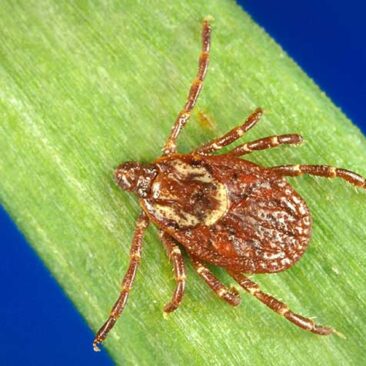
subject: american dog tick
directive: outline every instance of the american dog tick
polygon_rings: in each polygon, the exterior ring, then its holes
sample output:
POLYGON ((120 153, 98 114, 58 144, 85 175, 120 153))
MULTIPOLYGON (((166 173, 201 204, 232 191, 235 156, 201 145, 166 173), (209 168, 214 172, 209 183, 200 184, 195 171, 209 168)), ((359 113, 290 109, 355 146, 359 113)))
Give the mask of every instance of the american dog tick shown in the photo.
POLYGON ((285 177, 307 174, 331 178, 339 177, 358 187, 366 188, 365 178, 348 170, 322 165, 284 165, 267 168, 238 158, 253 151, 273 148, 283 144, 295 145, 302 142, 302 136, 291 134, 266 137, 240 145, 227 153, 217 156, 212 153, 232 143, 257 124, 262 114, 262 109, 255 110, 242 125, 233 129, 223 136, 200 146, 189 154, 178 154, 176 147, 177 137, 187 122, 199 95, 208 66, 211 28, 206 19, 202 28, 202 50, 200 55, 197 75, 193 82, 185 105, 176 120, 162 151, 163 155, 147 166, 137 162, 127 162, 119 165, 115 171, 116 182, 124 190, 134 192, 138 196, 142 211, 137 221, 130 252, 130 264, 122 282, 122 289, 108 319, 98 332, 93 343, 95 351, 112 328, 125 307, 141 257, 143 233, 151 221, 160 229, 160 238, 174 267, 176 286, 172 299, 164 308, 165 314, 176 310, 182 301, 186 278, 183 258, 178 244, 186 250, 198 274, 217 295, 229 304, 235 306, 240 303, 240 295, 235 289, 224 286, 204 264, 208 263, 224 268, 241 287, 271 309, 302 329, 321 335, 328 335, 336 331, 332 328, 318 325, 312 320, 292 312, 284 303, 261 291, 258 285, 243 274, 272 273, 283 271, 293 266, 301 257, 307 248, 311 234, 311 217, 307 205, 297 192, 286 182, 285 177))

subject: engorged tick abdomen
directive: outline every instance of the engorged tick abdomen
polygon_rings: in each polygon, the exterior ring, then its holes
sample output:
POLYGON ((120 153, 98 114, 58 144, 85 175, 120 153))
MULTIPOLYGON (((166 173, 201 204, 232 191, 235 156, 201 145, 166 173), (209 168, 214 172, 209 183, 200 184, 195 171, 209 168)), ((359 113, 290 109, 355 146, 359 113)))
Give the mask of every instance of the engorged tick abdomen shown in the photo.
POLYGON ((240 272, 255 273, 279 272, 291 267, 302 255, 306 249, 311 235, 311 220, 308 208, 303 200, 286 181, 268 170, 250 162, 227 155, 215 156, 185 155, 176 155, 161 158, 156 162, 159 172, 152 185, 150 193, 147 198, 141 200, 142 206, 152 221, 173 237, 193 255, 204 261, 240 272))

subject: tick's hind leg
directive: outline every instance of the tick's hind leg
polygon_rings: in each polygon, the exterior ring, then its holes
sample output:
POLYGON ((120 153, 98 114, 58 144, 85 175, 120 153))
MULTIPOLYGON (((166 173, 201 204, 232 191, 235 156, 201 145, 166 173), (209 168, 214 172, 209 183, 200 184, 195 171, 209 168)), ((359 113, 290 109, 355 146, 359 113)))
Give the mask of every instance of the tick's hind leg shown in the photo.
POLYGON ((207 284, 221 299, 225 301, 232 306, 236 306, 240 304, 241 299, 239 294, 235 288, 229 289, 225 286, 212 274, 210 270, 203 265, 202 262, 193 256, 190 256, 194 267, 199 275, 207 284))
POLYGON ((120 294, 112 309, 110 314, 107 320, 99 330, 96 335, 93 343, 94 351, 99 351, 98 345, 105 339, 124 309, 128 299, 129 293, 132 288, 138 266, 140 262, 141 258, 143 235, 145 230, 148 225, 149 221, 146 215, 142 213, 137 221, 130 251, 130 261, 128 269, 122 281, 121 290, 120 294))
POLYGON ((290 310, 287 305, 283 303, 271 296, 261 291, 259 286, 248 278, 242 274, 232 272, 228 273, 239 283, 241 287, 260 301, 268 307, 277 313, 281 315, 294 324, 299 327, 303 329, 319 335, 329 335, 333 333, 336 333, 335 330, 329 327, 325 327, 318 325, 312 320, 295 313, 290 310))
POLYGON ((233 129, 221 137, 215 139, 203 145, 194 151, 197 153, 205 155, 221 149, 222 148, 232 143, 239 138, 243 136, 245 132, 246 132, 255 126, 260 119, 263 113, 262 109, 258 108, 251 114, 250 114, 246 121, 240 126, 233 129))
POLYGON ((182 255, 179 247, 175 244, 173 239, 169 235, 162 231, 160 231, 160 237, 163 243, 166 250, 168 256, 173 265, 174 269, 174 273, 176 282, 176 287, 171 301, 164 306, 164 313, 168 313, 172 312, 178 308, 182 300, 184 294, 185 288, 186 277, 184 263, 182 255))
POLYGON ((276 173, 281 176, 298 176, 306 174, 325 177, 328 178, 340 178, 347 181, 353 185, 362 188, 366 188, 366 179, 358 174, 348 170, 324 165, 284 165, 268 168, 268 170, 276 173))
POLYGON ((178 136, 190 117, 191 112, 195 105, 201 90, 208 66, 211 37, 211 29, 208 20, 204 20, 202 27, 202 45, 197 74, 191 86, 186 103, 182 110, 180 111, 167 140, 162 150, 164 155, 168 155, 176 152, 176 141, 178 136))

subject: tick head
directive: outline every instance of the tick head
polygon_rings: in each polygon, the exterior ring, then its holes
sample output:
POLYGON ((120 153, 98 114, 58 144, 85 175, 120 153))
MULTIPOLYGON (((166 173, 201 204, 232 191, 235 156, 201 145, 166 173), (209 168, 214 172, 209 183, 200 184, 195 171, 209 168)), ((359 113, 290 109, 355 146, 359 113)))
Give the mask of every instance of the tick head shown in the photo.
POLYGON ((147 196, 150 190, 151 184, 157 173, 157 168, 153 165, 144 165, 138 162, 126 162, 119 165, 115 170, 114 175, 116 183, 124 190, 134 192, 139 196, 143 198, 147 196))

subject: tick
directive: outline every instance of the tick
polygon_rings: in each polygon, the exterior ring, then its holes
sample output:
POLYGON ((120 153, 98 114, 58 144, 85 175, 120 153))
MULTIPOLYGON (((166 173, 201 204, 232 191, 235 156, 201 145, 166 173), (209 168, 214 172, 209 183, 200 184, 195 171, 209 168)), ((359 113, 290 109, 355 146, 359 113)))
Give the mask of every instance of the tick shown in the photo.
POLYGON ((281 272, 293 266, 302 256, 307 248, 311 235, 312 222, 308 207, 303 199, 286 180, 286 176, 298 176, 306 174, 330 178, 341 178, 358 187, 366 188, 365 178, 351 171, 324 165, 283 165, 267 168, 239 158, 254 151, 270 149, 284 144, 295 145, 303 141, 299 134, 290 134, 266 137, 242 144, 228 152, 220 155, 213 154, 241 137, 258 123, 262 114, 262 109, 255 110, 242 125, 186 154, 178 154, 176 144, 177 138, 189 119, 202 87, 209 61, 211 30, 209 22, 205 20, 202 27, 202 45, 197 74, 191 86, 186 103, 178 115, 163 149, 163 155, 149 165, 136 162, 125 162, 115 169, 115 179, 120 188, 137 194, 142 211, 137 220, 130 251, 130 263, 122 282, 120 295, 115 303, 107 320, 97 333, 93 345, 96 351, 116 322, 125 307, 141 258, 143 235, 150 222, 158 227, 161 240, 174 268, 176 286, 171 301, 165 305, 164 312, 169 313, 177 309, 181 303, 185 289, 186 277, 181 248, 185 249, 197 273, 220 298, 234 307, 240 303, 239 293, 233 288, 228 288, 217 279, 205 264, 220 266, 247 292, 298 327, 319 335, 328 335, 336 331, 330 327, 318 325, 312 320, 291 311, 286 304, 263 292, 246 274, 269 273, 281 272))

